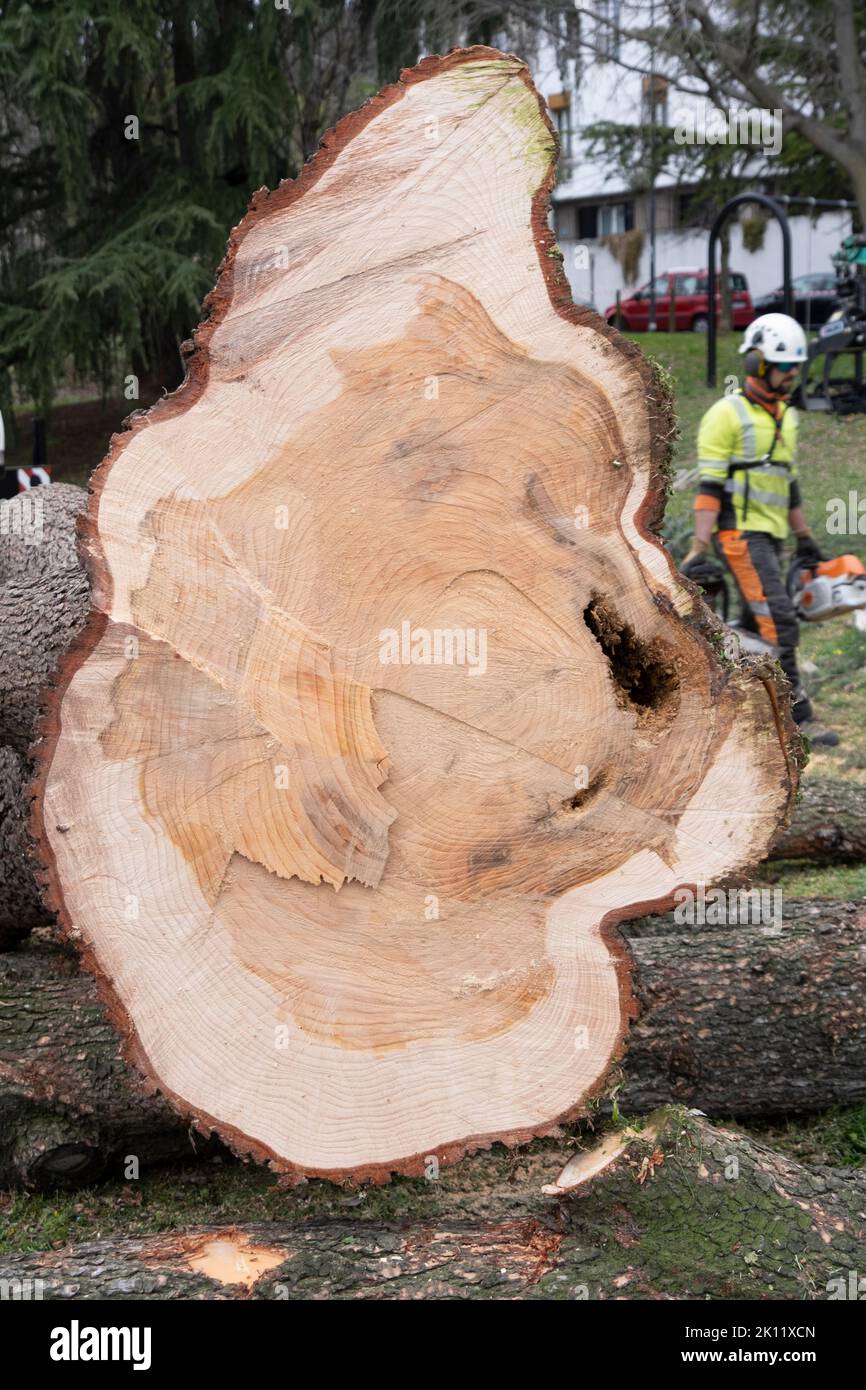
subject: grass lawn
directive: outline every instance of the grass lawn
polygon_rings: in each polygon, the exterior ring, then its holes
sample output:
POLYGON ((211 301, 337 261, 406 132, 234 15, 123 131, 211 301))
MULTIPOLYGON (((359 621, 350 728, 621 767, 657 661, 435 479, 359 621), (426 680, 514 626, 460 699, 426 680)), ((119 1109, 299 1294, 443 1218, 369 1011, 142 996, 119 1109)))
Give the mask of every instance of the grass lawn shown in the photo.
MULTIPOLYGON (((802 625, 800 655, 806 667, 805 680, 820 718, 843 735, 838 749, 814 750, 809 769, 866 782, 866 635, 844 617, 825 624, 802 625), (813 663, 817 670, 811 673, 807 663, 813 663)), ((838 535, 827 533, 827 500, 847 497, 852 489, 866 499, 866 415, 840 417, 801 411, 799 419, 799 476, 806 514, 822 549, 829 555, 851 552, 866 560, 866 535, 838 535)), ((675 382, 675 402, 680 428, 674 467, 685 470, 695 466, 697 431, 702 414, 724 392, 726 376, 741 376, 742 360, 737 351, 740 334, 723 334, 718 341, 717 388, 706 387, 706 338, 696 333, 627 334, 669 371, 675 382)), ((675 554, 680 559, 690 528, 694 489, 691 485, 672 492, 667 505, 665 529, 675 554)))

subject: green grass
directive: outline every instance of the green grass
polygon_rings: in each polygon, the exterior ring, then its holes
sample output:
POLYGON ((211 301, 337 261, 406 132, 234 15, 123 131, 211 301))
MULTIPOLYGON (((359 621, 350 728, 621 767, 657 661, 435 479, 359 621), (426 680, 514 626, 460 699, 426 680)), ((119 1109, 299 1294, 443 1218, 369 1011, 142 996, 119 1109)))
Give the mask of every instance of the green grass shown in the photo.
MULTIPOLYGON (((838 749, 813 751, 811 767, 831 775, 866 779, 866 634, 855 629, 849 619, 838 619, 825 624, 802 625, 800 650, 802 661, 815 663, 818 673, 806 674, 805 683, 813 696, 817 715, 843 735, 838 749)), ((827 533, 828 499, 848 496, 851 489, 866 497, 866 415, 841 417, 800 411, 798 475, 807 516, 822 549, 829 555, 851 552, 866 560, 866 536, 827 533)), ((673 469, 689 469, 695 466, 697 432, 702 415, 724 391, 727 376, 742 381, 742 359, 738 353, 740 334, 721 334, 717 348, 717 387, 706 386, 706 340, 703 335, 683 333, 626 334, 665 368, 673 380, 680 435, 675 447, 673 469)), ((690 485, 671 492, 666 510, 664 531, 676 559, 683 557, 690 537, 694 487, 690 485)))
POLYGON ((118 1233, 129 1235, 160 1233, 199 1224, 227 1224, 274 1220, 298 1210, 298 1198, 278 1187, 276 1177, 267 1169, 228 1160, 167 1169, 146 1170, 138 1181, 110 1181, 91 1188, 50 1194, 11 1192, 0 1193, 0 1253, 52 1248, 118 1233))
POLYGON ((834 1108, 813 1117, 799 1117, 781 1120, 771 1125, 761 1126, 738 1127, 762 1142, 804 1164, 838 1167, 866 1168, 866 1105, 847 1108, 834 1108))
POLYGON ((860 864, 819 867, 795 861, 764 862, 754 876, 756 881, 779 886, 787 897, 827 897, 856 901, 866 898, 866 865, 860 864))
MULTIPOLYGON (((817 773, 866 783, 866 634, 855 628, 849 618, 801 627, 800 659, 808 667, 804 676, 819 718, 839 732, 842 740, 837 748, 812 749, 806 776, 817 773)), ((807 517, 824 552, 831 555, 852 552, 866 560, 866 536, 842 536, 827 533, 828 499, 847 496, 851 488, 866 497, 866 415, 841 417, 803 411, 799 413, 799 478, 807 517)), ((695 466, 697 433, 702 415, 724 391, 727 376, 742 380, 742 359, 738 353, 740 334, 723 334, 717 343, 717 387, 706 386, 706 339, 702 334, 627 334, 649 355, 657 359, 672 378, 680 432, 673 458, 674 471, 695 466)), ((788 864, 765 866, 760 877, 780 883, 790 896, 866 897, 866 866, 836 866, 825 868, 788 864)), ((694 486, 672 491, 667 504, 664 531, 676 559, 681 559, 690 540, 694 486)))

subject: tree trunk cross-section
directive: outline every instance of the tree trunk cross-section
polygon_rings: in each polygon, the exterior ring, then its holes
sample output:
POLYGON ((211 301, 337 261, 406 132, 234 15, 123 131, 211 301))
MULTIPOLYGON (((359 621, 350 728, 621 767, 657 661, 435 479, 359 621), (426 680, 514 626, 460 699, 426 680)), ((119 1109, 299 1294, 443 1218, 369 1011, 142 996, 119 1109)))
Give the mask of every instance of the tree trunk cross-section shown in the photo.
POLYGON ((584 1107, 620 1046, 632 1007, 627 960, 613 924, 638 910, 669 905, 676 886, 719 878, 761 858, 787 812, 795 777, 791 724, 771 678, 719 661, 688 590, 650 530, 663 506, 664 401, 642 356, 572 303, 546 222, 556 140, 522 61, 481 47, 424 61, 338 126, 297 181, 257 195, 231 243, 181 389, 114 440, 90 500, 87 545, 96 608, 55 696, 41 756, 39 828, 55 906, 105 987, 132 1058, 185 1114, 283 1171, 378 1181, 494 1141, 523 1142, 584 1107))

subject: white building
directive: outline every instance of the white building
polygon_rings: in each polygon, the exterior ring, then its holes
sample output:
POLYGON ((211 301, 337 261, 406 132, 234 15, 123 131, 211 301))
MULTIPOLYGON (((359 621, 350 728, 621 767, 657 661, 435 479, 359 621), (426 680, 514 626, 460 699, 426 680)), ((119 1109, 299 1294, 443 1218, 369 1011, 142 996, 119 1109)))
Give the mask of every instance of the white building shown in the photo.
MULTIPOLYGON (((601 314, 614 303, 617 289, 625 295, 648 282, 650 273, 649 193, 634 191, 599 158, 590 159, 580 132, 597 121, 642 124, 650 120, 650 94, 654 91, 657 123, 677 126, 688 113, 699 133, 713 116, 705 99, 680 93, 658 73, 650 80, 651 58, 646 46, 629 43, 617 49, 609 32, 597 27, 594 44, 602 53, 594 56, 584 48, 579 59, 568 61, 565 81, 551 49, 542 49, 533 65, 535 83, 547 101, 561 140, 559 179, 553 195, 554 225, 575 299, 593 303, 601 314), (619 261, 602 241, 607 235, 634 231, 642 235, 637 271, 627 282, 619 261)), ((656 179, 656 274, 674 267, 707 267, 708 226, 689 225, 690 188, 663 171, 656 179)), ((850 211, 823 211, 814 222, 805 209, 789 208, 793 276, 832 269, 830 259, 852 227, 850 211)), ((745 274, 752 296, 772 291, 782 283, 782 241, 779 226, 771 217, 761 250, 750 252, 744 245, 739 221, 731 221, 730 269, 745 274)), ((751 127, 741 133, 757 145, 747 187, 764 192, 764 179, 773 172, 770 145, 778 142, 768 114, 762 128, 759 113, 754 113, 751 127)), ((617 0, 594 4, 597 13, 618 11, 617 0)), ((594 21, 584 14, 581 19, 585 31, 594 21)), ((631 21, 637 6, 628 6, 631 21)), ((746 206, 745 216, 759 208, 746 206)))

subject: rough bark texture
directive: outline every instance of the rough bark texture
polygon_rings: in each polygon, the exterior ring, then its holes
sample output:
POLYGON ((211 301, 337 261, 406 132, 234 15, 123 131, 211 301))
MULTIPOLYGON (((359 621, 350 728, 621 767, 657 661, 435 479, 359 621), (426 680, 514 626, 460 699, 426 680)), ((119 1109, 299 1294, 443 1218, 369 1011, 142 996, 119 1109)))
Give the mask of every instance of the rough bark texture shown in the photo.
POLYGON ((802 784, 801 794, 795 806, 790 827, 782 832, 774 844, 770 855, 771 859, 803 859, 814 863, 829 864, 866 861, 866 784, 819 777, 807 777, 802 784))
POLYGON ((756 1115, 820 1109, 835 1103, 856 1104, 866 1100, 866 911, 863 904, 846 904, 819 918, 805 917, 772 927, 733 927, 675 936, 657 936, 630 941, 638 966, 636 985, 642 1013, 630 1032, 621 1105, 634 1114, 670 1100, 682 1100, 710 1114, 756 1115))
POLYGON ((44 908, 33 872, 33 847, 28 828, 27 802, 22 790, 28 775, 26 763, 15 750, 9 747, 0 747, 0 951, 7 950, 35 927, 43 924, 49 915, 44 908))
MULTIPOLYGON (((848 900, 832 897, 792 897, 780 892, 778 900, 771 896, 768 902, 771 911, 779 906, 778 919, 784 923, 807 925, 822 929, 831 924, 855 924, 860 920, 866 907, 862 899, 848 900)), ((644 917, 639 917, 622 924, 620 930, 628 939, 649 937, 694 936, 700 933, 727 932, 738 925, 735 920, 721 922, 705 921, 687 925, 677 920, 673 910, 644 917)), ((755 890, 744 889, 736 891, 748 892, 755 890)), ((766 892, 767 885, 761 885, 766 892)), ((747 925, 745 917, 742 924, 747 925)))
POLYGON ((482 1300, 745 1299, 825 1299, 866 1260, 866 1172, 846 1169, 808 1169, 733 1131, 715 1128, 697 1115, 674 1109, 650 1116, 644 1134, 624 1138, 622 1152, 597 1175, 567 1196, 546 1197, 540 1188, 554 1180, 566 1151, 544 1140, 520 1155, 482 1154, 431 1180, 402 1180, 349 1207, 334 1188, 316 1184, 287 1193, 285 1222, 105 1239, 42 1254, 26 1253, 0 1258, 0 1279, 42 1279, 45 1299, 474 1299, 482 1300))
POLYGON ((62 658, 83 627, 90 607, 90 587, 77 547, 77 520, 87 502, 85 490, 69 485, 57 484, 24 492, 4 504, 3 524, 0 528, 0 951, 6 950, 35 927, 51 920, 35 881, 36 862, 28 829, 30 806, 27 788, 34 775, 29 753, 47 693, 62 658))
MULTIPOLYGON (((673 1099, 712 1114, 768 1115, 866 1100, 866 954, 861 904, 804 904, 777 936, 766 936, 761 928, 736 928, 631 940, 642 1016, 631 1032, 616 1099, 623 1114, 634 1115, 673 1099)), ((142 1080, 121 1058, 119 1039, 108 1020, 90 973, 78 971, 74 956, 50 943, 35 940, 0 962, 0 1184, 81 1184, 118 1169, 127 1155, 137 1155, 142 1165, 200 1154, 206 1141, 192 1135, 160 1097, 147 1095, 142 1080)))
POLYGON ((77 554, 76 523, 88 500, 85 490, 67 484, 55 484, 20 494, 8 504, 8 521, 0 533, 0 744, 10 745, 25 758, 36 735, 40 711, 61 659, 83 627, 90 607, 90 590, 86 572, 77 554))
POLYGON ((799 745, 771 672, 721 661, 709 620, 654 535, 664 496, 666 399, 642 354, 572 302, 547 222, 556 139, 524 63, 489 48, 428 59, 339 125, 297 181, 257 197, 230 245, 181 389, 119 436, 95 477, 87 528, 95 613, 55 696, 40 755, 39 835, 54 906, 112 992, 114 1015, 137 1063, 184 1112, 218 1128, 235 1147, 296 1173, 371 1178, 420 1171, 425 1153, 449 1162, 495 1138, 520 1143, 581 1111, 605 1077, 628 1023, 628 966, 612 924, 690 882, 714 880, 762 859, 792 800, 799 745))
POLYGON ((30 1187, 79 1186, 99 1179, 105 1172, 119 1173, 126 1157, 136 1156, 141 1166, 190 1158, 215 1149, 215 1143, 192 1133, 163 1098, 149 1093, 142 1077, 121 1059, 119 1038, 98 995, 95 979, 79 968, 77 955, 43 938, 41 932, 23 947, 0 958, 0 1186, 22 1183, 30 1187))

